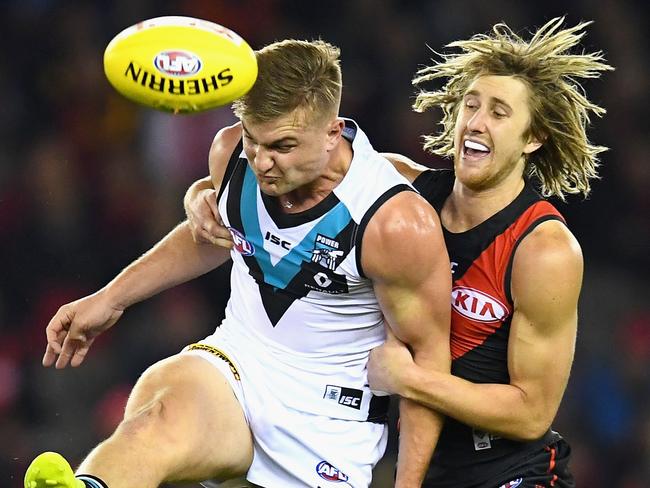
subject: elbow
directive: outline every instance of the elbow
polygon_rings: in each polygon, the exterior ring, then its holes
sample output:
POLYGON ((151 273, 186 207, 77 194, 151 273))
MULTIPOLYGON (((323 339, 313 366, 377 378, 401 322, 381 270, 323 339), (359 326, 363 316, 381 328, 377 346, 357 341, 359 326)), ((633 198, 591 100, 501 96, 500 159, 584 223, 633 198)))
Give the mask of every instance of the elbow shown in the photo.
POLYGON ((530 425, 521 430, 516 440, 527 442, 535 441, 541 438, 546 433, 550 426, 546 424, 539 424, 535 425, 530 425))
POLYGON ((541 439, 551 426, 551 421, 544 415, 538 415, 532 414, 518 423, 518 428, 507 437, 522 442, 529 442, 541 439))

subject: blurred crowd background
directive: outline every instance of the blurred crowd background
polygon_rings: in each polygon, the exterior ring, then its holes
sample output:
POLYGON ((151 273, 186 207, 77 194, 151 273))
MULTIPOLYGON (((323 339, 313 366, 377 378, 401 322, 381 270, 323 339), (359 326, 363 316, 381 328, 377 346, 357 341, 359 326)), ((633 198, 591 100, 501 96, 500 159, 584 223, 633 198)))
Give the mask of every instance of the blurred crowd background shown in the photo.
MULTIPOLYGON (((207 173, 206 156, 214 132, 234 119, 229 107, 197 115, 176 117, 137 106, 120 97, 105 80, 102 67, 103 48, 116 33, 140 20, 161 15, 189 15, 216 21, 240 33, 255 49, 280 38, 323 38, 341 47, 345 87, 341 114, 356 118, 379 150, 399 152, 435 168, 450 164, 421 151, 421 135, 435 130, 439 113, 415 114, 410 108, 414 98, 412 75, 447 43, 483 32, 502 19, 522 34, 558 15, 566 15, 568 24, 594 19, 584 43, 585 50, 603 50, 616 71, 585 84, 591 98, 608 109, 605 119, 592 121, 591 140, 611 148, 602 158, 601 180, 595 182, 591 198, 556 202, 583 246, 586 265, 576 357, 570 383, 555 424, 574 447, 573 468, 580 488, 646 488, 650 486, 650 219, 650 165, 648 161, 649 6, 641 0, 594 0, 526 2, 499 0, 350 0, 342 3, 269 0, 123 0, 109 1, 2 0, 0 23, 4 49, 0 57, 0 461, 0 487, 20 488, 25 468, 35 455, 45 450, 57 450, 76 463, 118 423, 129 390, 145 367, 211 332, 221 318, 228 291, 228 267, 130 308, 116 328, 98 340, 81 369, 44 369, 40 363, 45 346, 44 327, 60 305, 98 289, 184 218, 182 200, 187 185, 207 173)), ((396 445, 392 439, 385 459, 378 468, 373 487, 390 487, 396 445)))

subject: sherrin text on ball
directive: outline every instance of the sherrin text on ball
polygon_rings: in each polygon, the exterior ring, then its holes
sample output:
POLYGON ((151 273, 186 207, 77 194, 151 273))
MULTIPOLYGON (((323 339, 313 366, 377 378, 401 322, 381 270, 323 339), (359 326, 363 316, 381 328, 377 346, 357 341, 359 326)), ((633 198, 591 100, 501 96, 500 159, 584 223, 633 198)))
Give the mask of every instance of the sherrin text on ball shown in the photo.
POLYGON ((257 64, 254 52, 244 39, 230 29, 209 21, 189 17, 168 16, 150 19, 131 26, 114 37, 108 45, 104 54, 104 71, 109 81, 117 91, 132 101, 160 110, 181 113, 199 112, 225 105, 242 96, 253 86, 257 76, 257 64))

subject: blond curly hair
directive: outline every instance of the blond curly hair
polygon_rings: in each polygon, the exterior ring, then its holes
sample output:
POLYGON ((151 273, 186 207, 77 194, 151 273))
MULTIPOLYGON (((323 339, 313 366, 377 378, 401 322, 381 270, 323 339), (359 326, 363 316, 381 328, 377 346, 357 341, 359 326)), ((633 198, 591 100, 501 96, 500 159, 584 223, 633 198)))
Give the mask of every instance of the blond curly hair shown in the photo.
POLYGON ((605 114, 605 109, 591 102, 587 97, 578 79, 599 77, 601 72, 614 69, 605 62, 602 52, 572 54, 570 50, 580 43, 585 34, 584 29, 592 22, 582 22, 573 27, 562 29, 564 17, 551 19, 537 31, 530 41, 525 41, 504 23, 494 24, 491 34, 476 35, 469 39, 450 43, 446 47, 460 49, 461 53, 437 54, 443 60, 418 71, 413 81, 414 85, 440 78, 447 80, 445 86, 437 91, 420 91, 412 108, 420 113, 432 107, 439 107, 443 110, 442 131, 425 137, 425 149, 442 156, 454 157, 454 125, 464 96, 470 84, 478 77, 486 75, 513 76, 528 85, 531 122, 524 138, 532 136, 543 143, 539 149, 528 156, 526 172, 529 177, 538 177, 544 197, 555 195, 564 201, 566 194, 582 193, 586 197, 590 191, 590 179, 597 178, 598 155, 608 148, 590 144, 586 132, 591 113, 601 117, 605 114))

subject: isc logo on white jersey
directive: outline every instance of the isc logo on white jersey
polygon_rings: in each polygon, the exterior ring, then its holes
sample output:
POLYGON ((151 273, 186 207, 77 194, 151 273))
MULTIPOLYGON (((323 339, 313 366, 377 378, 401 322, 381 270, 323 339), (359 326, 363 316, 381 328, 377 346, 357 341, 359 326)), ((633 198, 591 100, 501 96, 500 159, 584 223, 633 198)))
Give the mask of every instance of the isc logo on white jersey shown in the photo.
POLYGON ((473 320, 486 323, 503 321, 508 317, 509 313, 506 307, 500 301, 489 295, 481 291, 467 287, 457 286, 452 289, 452 299, 451 301, 453 309, 462 315, 473 320))
POLYGON ((282 239, 268 231, 267 231, 265 235, 264 239, 270 242, 275 245, 279 246, 286 250, 290 250, 291 248, 291 243, 282 239))
POLYGON ((357 389, 343 387, 335 385, 327 385, 323 399, 336 401, 338 404, 360 410, 361 408, 361 403, 363 392, 357 389))

